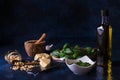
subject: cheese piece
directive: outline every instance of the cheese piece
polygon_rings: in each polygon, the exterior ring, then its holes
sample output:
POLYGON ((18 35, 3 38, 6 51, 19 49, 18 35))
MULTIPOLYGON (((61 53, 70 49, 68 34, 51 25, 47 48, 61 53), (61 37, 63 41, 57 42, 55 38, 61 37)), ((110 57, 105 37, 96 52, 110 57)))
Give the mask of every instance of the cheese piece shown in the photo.
POLYGON ((45 58, 50 59, 50 55, 46 54, 44 54, 44 56, 45 58))
POLYGON ((50 55, 49 55, 46 53, 39 53, 35 55, 34 60, 38 60, 39 62, 39 59, 47 58, 50 59, 50 55))
POLYGON ((40 59, 40 63, 41 67, 48 67, 50 64, 51 60, 49 59, 43 58, 45 59, 40 59))
POLYGON ((42 57, 42 54, 36 54, 34 58, 34 60, 40 60, 38 59, 42 57))

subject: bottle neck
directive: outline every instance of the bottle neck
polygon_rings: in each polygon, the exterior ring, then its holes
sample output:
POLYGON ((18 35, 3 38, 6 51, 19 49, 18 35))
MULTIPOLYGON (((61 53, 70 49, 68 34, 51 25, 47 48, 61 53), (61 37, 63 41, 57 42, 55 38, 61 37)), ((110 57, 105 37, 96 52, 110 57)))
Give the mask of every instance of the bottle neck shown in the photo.
POLYGON ((102 16, 102 19, 101 24, 109 24, 109 20, 108 16, 102 16))

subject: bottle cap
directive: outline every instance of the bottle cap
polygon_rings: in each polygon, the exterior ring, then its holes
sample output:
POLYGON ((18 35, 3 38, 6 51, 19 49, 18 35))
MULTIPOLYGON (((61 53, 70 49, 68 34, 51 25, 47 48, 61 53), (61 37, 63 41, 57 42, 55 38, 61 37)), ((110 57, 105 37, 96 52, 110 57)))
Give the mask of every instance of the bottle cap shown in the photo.
POLYGON ((109 10, 101 10, 101 16, 109 16, 109 10))

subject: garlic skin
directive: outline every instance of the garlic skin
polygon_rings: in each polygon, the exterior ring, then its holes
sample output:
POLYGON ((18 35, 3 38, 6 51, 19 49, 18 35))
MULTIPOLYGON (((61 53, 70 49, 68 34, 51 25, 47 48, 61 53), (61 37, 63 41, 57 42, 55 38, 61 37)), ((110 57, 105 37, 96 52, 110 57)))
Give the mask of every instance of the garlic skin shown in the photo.
POLYGON ((51 51, 53 46, 53 44, 49 45, 46 45, 45 48, 46 51, 51 51))

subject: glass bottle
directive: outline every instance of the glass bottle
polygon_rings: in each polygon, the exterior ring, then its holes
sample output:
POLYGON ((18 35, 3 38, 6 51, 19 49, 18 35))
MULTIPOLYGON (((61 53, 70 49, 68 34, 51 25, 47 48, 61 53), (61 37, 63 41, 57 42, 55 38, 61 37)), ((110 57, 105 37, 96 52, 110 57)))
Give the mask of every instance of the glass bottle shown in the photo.
POLYGON ((101 24, 98 28, 97 26, 97 75, 100 76, 100 75, 104 77, 101 78, 103 78, 102 80, 105 78, 105 80, 107 79, 108 80, 112 80, 112 27, 109 23, 109 14, 108 10, 101 10, 101 15, 102 21, 101 19, 101 24))
POLYGON ((102 19, 101 24, 98 28, 97 26, 97 47, 98 51, 97 56, 97 65, 103 66, 107 66, 108 60, 108 50, 109 44, 108 39, 109 41, 108 37, 109 39, 109 20, 108 15, 109 17, 108 10, 101 10, 101 15, 102 19))

